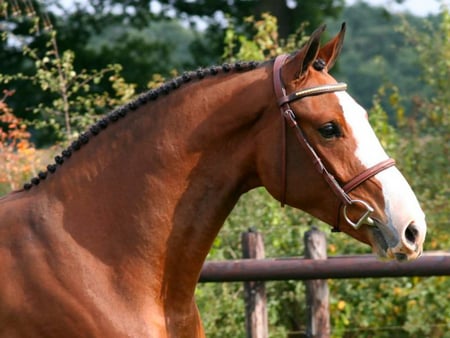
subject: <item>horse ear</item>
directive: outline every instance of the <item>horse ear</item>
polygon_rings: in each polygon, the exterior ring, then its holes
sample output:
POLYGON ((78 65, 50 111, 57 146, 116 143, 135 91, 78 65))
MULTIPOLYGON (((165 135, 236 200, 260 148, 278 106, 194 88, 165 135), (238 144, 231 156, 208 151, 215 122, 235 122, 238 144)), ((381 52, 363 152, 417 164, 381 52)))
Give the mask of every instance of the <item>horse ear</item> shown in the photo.
POLYGON ((317 57, 319 52, 320 46, 320 38, 326 27, 326 25, 322 25, 312 33, 306 45, 297 52, 290 58, 285 66, 288 74, 295 74, 294 80, 298 78, 305 73, 308 68, 314 61, 317 57))
POLYGON ((331 40, 322 47, 319 52, 318 55, 319 58, 324 60, 328 71, 332 68, 336 60, 339 55, 342 48, 346 29, 346 25, 344 21, 342 24, 340 32, 331 40))

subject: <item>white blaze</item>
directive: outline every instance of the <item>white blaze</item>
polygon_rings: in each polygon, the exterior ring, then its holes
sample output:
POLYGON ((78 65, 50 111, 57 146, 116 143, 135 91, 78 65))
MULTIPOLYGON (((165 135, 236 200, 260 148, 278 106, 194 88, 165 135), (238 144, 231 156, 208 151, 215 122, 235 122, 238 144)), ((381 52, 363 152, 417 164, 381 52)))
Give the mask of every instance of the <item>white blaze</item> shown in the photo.
MULTIPOLYGON (((387 228, 381 228, 381 229, 390 248, 398 245, 400 239, 398 236, 399 232, 403 236, 405 228, 414 221, 415 226, 420 229, 421 237, 425 236, 426 229, 425 216, 421 209, 416 197, 406 180, 396 167, 391 167, 375 175, 377 180, 381 183, 384 197, 385 207, 385 213, 388 218, 387 228)), ((345 92, 336 92, 339 101, 344 113, 344 117, 356 141, 357 146, 355 155, 367 169, 373 166, 388 158, 388 156, 382 147, 368 121, 366 111, 349 95, 345 92)))

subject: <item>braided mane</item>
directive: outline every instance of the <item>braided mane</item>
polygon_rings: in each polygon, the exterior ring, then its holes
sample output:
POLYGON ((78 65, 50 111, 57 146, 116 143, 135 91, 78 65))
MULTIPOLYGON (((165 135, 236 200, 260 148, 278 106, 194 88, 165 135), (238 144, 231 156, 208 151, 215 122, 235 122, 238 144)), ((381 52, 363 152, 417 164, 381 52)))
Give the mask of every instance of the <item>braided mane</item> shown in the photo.
POLYGON ((114 123, 123 118, 129 113, 144 105, 150 101, 155 101, 159 97, 167 95, 176 89, 194 80, 201 80, 208 76, 214 76, 220 73, 241 72, 255 69, 260 63, 252 61, 250 62, 237 62, 233 64, 224 63, 222 66, 213 66, 209 68, 201 68, 195 71, 185 72, 180 76, 166 82, 157 89, 150 90, 140 95, 135 99, 124 105, 112 111, 93 125, 87 131, 83 133, 65 149, 61 153, 54 158, 55 162, 47 166, 46 170, 40 172, 28 182, 23 185, 24 190, 30 190, 33 186, 37 186, 41 181, 46 179, 49 174, 55 173, 58 167, 63 165, 64 161, 72 156, 74 152, 78 151, 89 142, 90 138, 97 136, 102 131, 107 128, 110 123, 114 123))

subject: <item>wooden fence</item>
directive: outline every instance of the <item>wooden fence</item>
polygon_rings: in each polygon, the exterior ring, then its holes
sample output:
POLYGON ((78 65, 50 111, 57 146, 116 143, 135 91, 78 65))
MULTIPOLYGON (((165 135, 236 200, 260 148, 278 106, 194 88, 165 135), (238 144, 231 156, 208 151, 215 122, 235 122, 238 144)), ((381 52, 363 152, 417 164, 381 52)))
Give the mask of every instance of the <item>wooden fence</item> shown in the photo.
POLYGON ((326 279, 349 278, 423 276, 450 276, 450 252, 428 252, 418 259, 412 262, 381 261, 373 255, 364 255, 327 257, 325 234, 314 228, 304 234, 305 254, 304 258, 270 259, 265 259, 263 240, 261 234, 251 230, 242 234, 243 259, 239 260, 219 261, 209 261, 204 264, 199 282, 244 282, 244 293, 246 308, 246 330, 248 338, 268 338, 268 332, 265 285, 263 281, 286 280, 303 280, 306 284, 307 318, 307 326, 306 337, 330 337, 330 325, 328 305, 328 287, 326 279))

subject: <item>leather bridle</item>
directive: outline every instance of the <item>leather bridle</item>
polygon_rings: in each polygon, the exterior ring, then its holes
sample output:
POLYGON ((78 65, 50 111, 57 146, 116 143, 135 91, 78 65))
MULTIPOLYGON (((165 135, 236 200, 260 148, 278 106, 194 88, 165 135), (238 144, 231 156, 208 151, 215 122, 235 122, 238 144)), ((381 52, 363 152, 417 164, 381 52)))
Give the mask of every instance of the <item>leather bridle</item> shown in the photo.
POLYGON ((295 115, 289 104, 289 103, 306 97, 339 91, 345 91, 348 86, 344 83, 327 84, 303 89, 287 95, 281 76, 281 69, 289 55, 284 54, 277 57, 274 63, 273 78, 274 88, 278 104, 280 108, 282 120, 282 159, 281 182, 282 186, 281 201, 281 205, 284 206, 286 199, 287 175, 286 177, 287 155, 287 150, 286 133, 287 125, 294 129, 297 139, 302 147, 311 158, 317 171, 321 174, 323 178, 340 201, 338 209, 336 222, 334 225, 334 231, 339 231, 340 210, 343 208, 343 214, 345 219, 353 228, 358 229, 362 224, 375 225, 373 220, 369 215, 375 210, 367 202, 357 199, 352 199, 349 195, 350 192, 375 175, 384 170, 395 165, 395 161, 389 158, 361 172, 348 182, 342 186, 337 181, 324 165, 320 157, 308 141, 303 131, 298 123, 295 115), (360 205, 366 209, 358 221, 354 222, 348 217, 347 208, 352 205, 360 205))

